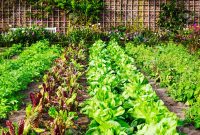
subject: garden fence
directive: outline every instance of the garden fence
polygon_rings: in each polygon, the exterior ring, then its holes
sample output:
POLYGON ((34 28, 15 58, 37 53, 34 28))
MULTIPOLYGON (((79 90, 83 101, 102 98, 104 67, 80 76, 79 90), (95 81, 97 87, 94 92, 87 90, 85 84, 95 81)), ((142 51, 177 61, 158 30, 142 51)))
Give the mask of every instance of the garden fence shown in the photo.
MULTIPOLYGON (((99 22, 103 28, 110 29, 111 27, 120 26, 118 25, 132 26, 136 28, 145 27, 154 30, 158 29, 157 23, 159 15, 160 9, 162 3, 165 3, 169 0, 104 0, 104 5, 105 9, 102 13, 101 18, 99 22)), ((37 8, 33 7, 25 2, 20 2, 20 0, 14 4, 6 0, 0 0, 1 4, 0 5, 0 29, 2 30, 8 27, 12 27, 12 28, 29 26, 38 25, 46 27, 56 27, 57 31, 60 32, 65 33, 69 23, 68 19, 65 12, 56 8, 51 14, 44 12, 37 8), (39 18, 29 15, 29 13, 33 13, 37 14, 38 12, 42 12, 42 17, 39 18)), ((189 21, 193 22, 195 21, 200 25, 200 0, 185 0, 186 8, 194 13, 195 13, 195 17, 189 21)))

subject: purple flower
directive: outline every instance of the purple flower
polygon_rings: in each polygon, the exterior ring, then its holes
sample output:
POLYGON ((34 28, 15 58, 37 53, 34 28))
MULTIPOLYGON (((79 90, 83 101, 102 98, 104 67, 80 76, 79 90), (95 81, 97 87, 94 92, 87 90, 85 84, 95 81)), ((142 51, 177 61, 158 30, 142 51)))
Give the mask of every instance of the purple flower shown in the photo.
POLYGON ((194 22, 193 27, 196 28, 197 26, 196 22, 195 24, 194 22))

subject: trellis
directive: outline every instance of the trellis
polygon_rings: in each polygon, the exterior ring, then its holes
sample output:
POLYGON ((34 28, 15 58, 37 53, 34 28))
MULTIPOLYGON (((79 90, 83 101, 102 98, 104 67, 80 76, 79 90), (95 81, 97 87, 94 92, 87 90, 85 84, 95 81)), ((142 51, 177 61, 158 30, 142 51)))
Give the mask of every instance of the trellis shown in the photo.
MULTIPOLYGON (((121 25, 129 26, 133 26, 137 28, 146 27, 153 30, 157 29, 157 22, 160 10, 160 5, 167 2, 169 0, 104 0, 105 9, 102 13, 100 22, 102 27, 108 29, 121 25)), ((65 33, 68 26, 69 22, 66 16, 65 12, 58 9, 56 9, 51 13, 46 13, 40 10, 41 9, 34 8, 30 5, 25 2, 20 2, 20 0, 15 4, 9 3, 9 0, 5 0, 1 0, 0 9, 0 28, 3 29, 6 27, 20 27, 37 25, 41 25, 45 27, 56 27, 59 32, 65 33), (38 12, 42 12, 42 15, 47 17, 38 18, 32 17, 27 15, 28 12, 36 13, 38 12), (7 1, 7 5, 6 9, 4 5, 6 1, 7 1)), ((194 23, 194 19, 200 25, 200 0, 186 0, 186 8, 191 11, 195 12, 195 18, 192 20, 194 23)))
MULTIPOLYGON (((105 5, 106 9, 104 12, 102 21, 103 25, 103 27, 109 28, 113 26, 124 25, 135 25, 136 27, 140 25, 150 28, 154 30, 158 27, 157 23, 161 9, 161 4, 164 3, 168 2, 170 0, 105 0, 105 5)), ((187 0, 186 3, 186 9, 195 13, 195 18, 192 19, 191 22, 194 22, 195 19, 198 24, 200 24, 200 0, 187 0)))

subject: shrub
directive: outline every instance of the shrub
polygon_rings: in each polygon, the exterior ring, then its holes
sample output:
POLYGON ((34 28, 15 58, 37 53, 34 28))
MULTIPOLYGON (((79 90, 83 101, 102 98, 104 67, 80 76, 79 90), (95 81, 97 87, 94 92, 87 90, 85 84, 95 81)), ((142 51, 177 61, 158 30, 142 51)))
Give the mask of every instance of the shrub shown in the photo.
POLYGON ((185 9, 184 1, 179 2, 176 0, 171 0, 171 2, 166 4, 162 4, 161 7, 162 10, 160 14, 158 23, 161 28, 161 29, 168 30, 168 31, 173 33, 177 33, 178 30, 182 30, 184 28, 186 24, 189 19, 189 17, 187 17, 190 13, 189 11, 185 9), (178 5, 180 6, 177 6, 178 5))
POLYGON ((15 43, 16 44, 20 43, 26 46, 33 44, 31 43, 36 43, 37 41, 46 39, 47 40, 51 43, 52 42, 57 42, 64 38, 65 37, 60 34, 56 33, 51 33, 44 29, 44 28, 37 27, 33 26, 35 27, 29 27, 16 29, 15 31, 9 31, 9 32, 5 34, 1 34, 0 39, 1 39, 0 44, 1 47, 8 46, 10 46, 15 43))

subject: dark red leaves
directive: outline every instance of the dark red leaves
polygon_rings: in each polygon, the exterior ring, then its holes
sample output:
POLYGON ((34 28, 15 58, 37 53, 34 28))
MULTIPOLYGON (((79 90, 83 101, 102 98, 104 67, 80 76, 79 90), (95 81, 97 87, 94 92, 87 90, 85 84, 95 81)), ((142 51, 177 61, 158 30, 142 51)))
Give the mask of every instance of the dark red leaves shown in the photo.
POLYGON ((54 130, 54 135, 60 135, 60 131, 58 126, 56 124, 54 130))
POLYGON ((44 91, 47 91, 47 88, 45 83, 42 84, 44 91))
POLYGON ((41 93, 35 93, 37 94, 30 93, 30 97, 33 107, 35 107, 39 104, 40 100, 42 97, 41 93))
POLYGON ((11 121, 6 121, 6 126, 8 127, 10 135, 15 135, 15 128, 12 123, 11 121))
POLYGON ((9 130, 9 132, 6 132, 2 131, 2 135, 23 135, 24 127, 24 120, 22 120, 17 124, 19 125, 18 128, 18 134, 15 133, 15 128, 12 122, 8 120, 7 122, 6 120, 6 125, 9 130))
POLYGON ((2 131, 2 135, 11 135, 8 133, 4 133, 6 132, 2 131))
POLYGON ((19 122, 18 135, 23 135, 24 127, 24 120, 22 120, 19 122))
POLYGON ((63 92, 63 95, 66 99, 67 97, 67 92, 65 91, 61 91, 63 92))

